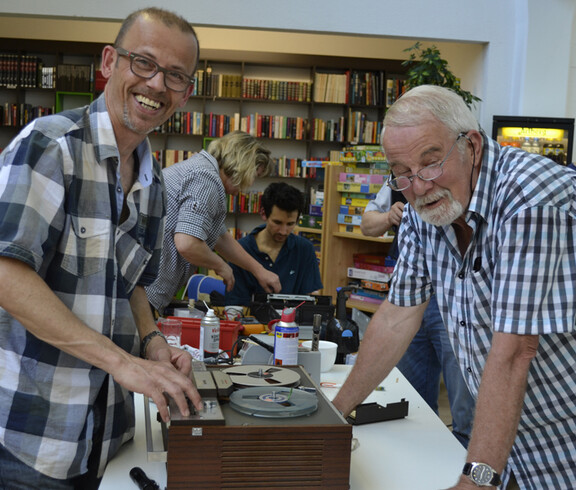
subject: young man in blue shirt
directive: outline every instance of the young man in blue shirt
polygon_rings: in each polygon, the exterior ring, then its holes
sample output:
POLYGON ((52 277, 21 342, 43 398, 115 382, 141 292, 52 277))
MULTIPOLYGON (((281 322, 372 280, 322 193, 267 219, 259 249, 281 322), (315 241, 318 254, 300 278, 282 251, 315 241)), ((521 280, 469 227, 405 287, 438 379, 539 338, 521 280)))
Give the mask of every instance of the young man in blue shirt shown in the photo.
MULTIPOLYGON (((285 183, 272 183, 263 192, 261 214, 266 223, 257 227, 248 235, 238 241, 245 250, 267 269, 279 275, 282 286, 281 294, 308 294, 316 292, 323 287, 320 276, 318 261, 312 243, 308 240, 292 233, 297 223, 304 204, 304 196, 297 188, 285 183)), ((250 305, 254 293, 264 293, 253 274, 232 264, 236 285, 226 296, 225 301, 227 305, 250 305)))

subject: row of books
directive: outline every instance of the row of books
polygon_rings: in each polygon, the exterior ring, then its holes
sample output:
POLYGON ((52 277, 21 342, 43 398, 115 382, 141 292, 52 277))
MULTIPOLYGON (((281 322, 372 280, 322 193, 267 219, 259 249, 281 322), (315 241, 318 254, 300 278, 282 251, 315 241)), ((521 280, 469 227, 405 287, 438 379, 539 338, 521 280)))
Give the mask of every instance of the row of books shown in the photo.
POLYGON ((305 140, 308 136, 308 121, 306 118, 285 116, 281 115, 264 115, 255 113, 241 118, 241 122, 240 129, 256 137, 282 139, 305 140))
POLYGON ((244 77, 239 74, 214 73, 211 66, 204 69, 199 69, 195 74, 195 86, 192 95, 201 96, 211 96, 227 98, 240 98, 297 102, 310 102, 312 98, 315 102, 374 106, 389 105, 400 95, 404 92, 403 80, 399 79, 386 79, 384 71, 369 71, 347 70, 342 73, 327 73, 317 72, 314 76, 314 81, 303 80, 297 81, 244 77))
POLYGON ((41 59, 36 56, 12 54, 8 53, 0 53, 0 87, 16 88, 18 86, 26 88, 35 88, 39 86, 39 70, 42 65, 41 59))
POLYGON ((325 120, 318 118, 313 118, 311 126, 311 139, 317 141, 329 141, 342 142, 346 141, 346 120, 343 116, 339 118, 331 120, 325 120))
MULTIPOLYGON (((302 167, 302 159, 283 157, 273 158, 274 165, 270 176, 301 178, 316 178, 316 173, 317 169, 313 168, 302 167)), ((175 163, 183 161, 191 157, 196 152, 191 150, 184 150, 167 149, 154 151, 154 156, 163 167, 168 167, 175 163)))
POLYGON ((279 158, 274 158, 274 167, 269 177, 281 177, 306 178, 315 179, 317 174, 315 168, 308 168, 302 165, 302 159, 285 157, 287 156, 283 156, 279 158))
POLYGON ((35 106, 23 103, 22 104, 10 103, 6 102, 3 107, 0 104, 0 122, 2 126, 15 127, 20 127, 24 126, 36 118, 55 113, 53 107, 35 106))
POLYGON ((360 105, 376 106, 383 105, 386 100, 386 81, 384 72, 380 71, 371 72, 369 71, 362 71, 348 70, 343 73, 316 73, 314 81, 314 102, 360 105))
POLYGON ((207 70, 201 69, 197 70, 194 77, 195 83, 192 95, 199 96, 211 96, 227 98, 239 98, 272 100, 309 102, 311 99, 312 81, 297 81, 251 78, 245 78, 241 75, 213 73, 212 68, 208 66, 207 70))
POLYGON ((327 141, 342 142, 346 141, 377 142, 381 128, 380 123, 367 120, 366 114, 356 111, 350 111, 348 120, 343 116, 337 119, 327 120, 319 118, 313 118, 310 123, 307 118, 292 117, 281 115, 264 115, 256 113, 241 117, 240 113, 228 114, 205 113, 194 111, 179 111, 174 114, 164 123, 155 130, 159 133, 195 135, 203 135, 213 137, 220 137, 231 131, 240 129, 256 136, 278 139, 307 139, 309 132, 311 138, 316 141, 327 141))
POLYGON ((386 81, 384 72, 380 71, 376 72, 353 72, 351 78, 350 104, 362 105, 379 106, 384 104, 386 97, 386 81))
POLYGON ((389 107, 405 92, 407 88, 404 80, 396 78, 392 78, 387 80, 386 85, 386 106, 389 107))
POLYGON ((204 113, 195 111, 177 111, 170 118, 155 130, 158 133, 174 134, 197 135, 203 135, 205 130, 204 125, 204 113))
POLYGON ((214 96, 226 98, 236 98, 241 97, 242 89, 242 76, 229 74, 213 74, 210 68, 207 70, 198 70, 195 76, 195 87, 192 95, 199 95, 214 96))
POLYGON ((40 66, 40 78, 38 82, 39 88, 48 89, 55 89, 57 80, 57 68, 54 66, 40 66))
POLYGON ((227 195, 227 208, 228 212, 249 213, 259 213, 262 205, 262 196, 263 192, 259 191, 253 191, 249 192, 240 192, 237 196, 227 195))
POLYGON ((57 66, 57 79, 56 86, 60 91, 77 92, 91 92, 94 76, 94 65, 62 64, 57 66))
POLYGON ((353 111, 349 108, 348 115, 348 120, 346 140, 358 144, 366 143, 371 144, 379 142, 383 126, 382 125, 382 121, 372 121, 368 120, 368 116, 364 113, 360 111, 353 111))
POLYGON ((308 81, 295 81, 273 80, 245 78, 242 82, 242 86, 241 97, 249 99, 260 99, 280 101, 301 102, 310 102, 311 98, 312 83, 308 81))
POLYGON ((191 157, 196 152, 191 150, 180 150, 166 149, 164 150, 158 150, 152 153, 156 159, 161 165, 162 167, 166 168, 174 164, 185 160, 191 157))
POLYGON ((61 64, 57 66, 44 66, 41 57, 30 55, 21 55, 6 53, 0 53, 0 87, 13 88, 43 88, 50 89, 57 88, 61 91, 78 92, 88 92, 92 90, 94 74, 94 65, 61 64))

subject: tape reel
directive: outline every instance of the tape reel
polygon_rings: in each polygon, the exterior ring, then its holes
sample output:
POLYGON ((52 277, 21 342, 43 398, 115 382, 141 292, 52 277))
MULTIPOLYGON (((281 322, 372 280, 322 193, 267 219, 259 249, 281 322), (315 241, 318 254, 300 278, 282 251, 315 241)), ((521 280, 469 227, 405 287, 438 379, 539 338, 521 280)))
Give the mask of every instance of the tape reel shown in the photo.
POLYGON ((317 410, 318 406, 318 400, 315 394, 292 388, 283 387, 276 389, 268 387, 266 388, 254 387, 235 391, 230 397, 230 406, 237 411, 252 416, 270 418, 277 418, 296 417, 310 414, 317 410))
POLYGON ((271 387, 276 386, 280 387, 287 386, 297 386, 300 382, 300 375, 295 371, 279 367, 264 365, 242 365, 225 369, 224 372, 229 375, 234 385, 238 387, 271 387))

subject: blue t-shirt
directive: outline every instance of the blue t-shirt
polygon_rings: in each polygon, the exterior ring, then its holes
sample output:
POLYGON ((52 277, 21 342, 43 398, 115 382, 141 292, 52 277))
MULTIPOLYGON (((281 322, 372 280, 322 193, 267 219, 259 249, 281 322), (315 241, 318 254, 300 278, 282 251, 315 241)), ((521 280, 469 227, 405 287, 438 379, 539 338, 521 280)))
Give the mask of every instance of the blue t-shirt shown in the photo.
MULTIPOLYGON (((268 270, 272 271, 279 276, 282 286, 281 294, 307 294, 323 288, 320 276, 318 261, 312 244, 309 240, 294 234, 290 234, 279 253, 276 261, 272 261, 268 254, 261 252, 258 248, 256 241, 256 235, 265 228, 265 225, 260 225, 249 234, 238 241, 246 251, 268 270)), ((251 273, 230 263, 236 280, 233 290, 226 294, 225 301, 226 305, 250 305, 252 294, 265 292, 251 273)))

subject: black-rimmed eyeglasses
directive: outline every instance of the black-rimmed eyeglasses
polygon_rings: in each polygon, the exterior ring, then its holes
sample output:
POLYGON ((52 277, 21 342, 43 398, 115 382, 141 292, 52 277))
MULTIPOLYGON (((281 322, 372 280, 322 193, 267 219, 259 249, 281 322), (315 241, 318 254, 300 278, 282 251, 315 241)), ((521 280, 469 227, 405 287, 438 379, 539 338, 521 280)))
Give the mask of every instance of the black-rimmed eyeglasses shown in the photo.
POLYGON ((170 70, 162 67, 152 60, 142 55, 117 47, 116 50, 119 55, 130 58, 130 68, 133 74, 144 79, 151 79, 159 72, 163 73, 165 86, 170 89, 177 92, 185 92, 189 87, 194 85, 194 79, 182 72, 174 70, 170 70))
POLYGON ((404 176, 394 177, 391 173, 386 183, 390 187, 394 190, 399 191, 405 190, 411 186, 414 179, 417 177, 424 181, 431 181, 440 177, 443 173, 443 166, 450 156, 457 143, 462 137, 466 137, 466 133, 462 132, 458 134, 458 135, 454 143, 451 147, 443 160, 439 163, 426 166, 416 173, 410 176, 404 176))

